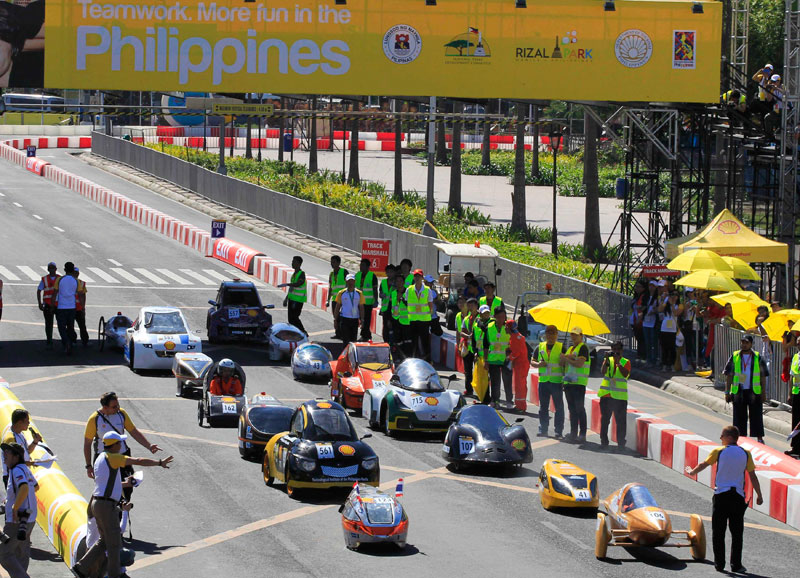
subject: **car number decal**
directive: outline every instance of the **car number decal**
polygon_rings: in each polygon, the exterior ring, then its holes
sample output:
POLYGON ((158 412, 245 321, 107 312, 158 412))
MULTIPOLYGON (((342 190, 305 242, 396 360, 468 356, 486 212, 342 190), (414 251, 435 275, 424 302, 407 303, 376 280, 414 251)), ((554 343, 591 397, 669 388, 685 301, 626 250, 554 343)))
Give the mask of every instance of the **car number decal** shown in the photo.
POLYGON ((474 442, 473 438, 469 437, 459 437, 459 454, 468 454, 473 452, 474 448, 474 442))
POLYGON ((425 398, 417 395, 412 397, 411 396, 410 401, 412 406, 419 406, 423 404, 425 402, 425 398))
POLYGON ((333 447, 331 443, 317 443, 316 446, 318 457, 320 459, 328 459, 334 457, 334 452, 333 447))
POLYGON ((224 414, 231 414, 236 413, 236 403, 222 403, 222 410, 224 414))
POLYGON ((240 313, 239 309, 229 309, 228 312, 228 318, 231 319, 236 319, 240 318, 240 313))
POLYGON ((372 383, 373 385, 373 387, 386 387, 386 382, 383 380, 373 379, 372 383))
POLYGON ((373 500, 375 504, 391 504, 393 503, 393 499, 389 496, 374 496, 373 500))
POLYGON ((443 444, 442 451, 445 453, 449 454, 450 450, 449 446, 445 444, 444 446, 443 444))
POLYGON ((592 497, 590 491, 585 489, 576 489, 573 490, 575 497, 576 501, 591 501, 592 497))
POLYGON ((648 511, 648 516, 653 519, 664 521, 665 521, 665 517, 663 513, 659 511, 650 511, 649 513, 648 511))

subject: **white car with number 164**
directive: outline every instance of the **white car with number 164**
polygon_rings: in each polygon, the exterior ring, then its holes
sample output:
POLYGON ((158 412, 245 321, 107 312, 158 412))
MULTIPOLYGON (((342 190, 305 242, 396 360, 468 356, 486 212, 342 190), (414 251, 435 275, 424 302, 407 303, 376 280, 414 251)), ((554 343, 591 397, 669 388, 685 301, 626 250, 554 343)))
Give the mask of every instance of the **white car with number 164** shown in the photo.
POLYGON ((191 333, 183 313, 176 307, 142 307, 132 327, 127 329, 123 354, 131 370, 136 371, 142 369, 171 369, 175 354, 181 352, 202 352, 201 338, 191 333))

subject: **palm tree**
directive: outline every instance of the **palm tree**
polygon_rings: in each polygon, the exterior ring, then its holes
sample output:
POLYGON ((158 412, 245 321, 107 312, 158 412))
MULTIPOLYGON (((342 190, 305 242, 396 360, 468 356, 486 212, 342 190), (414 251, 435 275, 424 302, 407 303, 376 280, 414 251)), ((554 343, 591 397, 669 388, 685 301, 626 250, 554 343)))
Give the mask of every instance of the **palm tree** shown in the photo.
POLYGON ((318 170, 318 156, 316 115, 317 105, 317 98, 313 97, 311 101, 310 133, 309 163, 308 168, 310 173, 316 173, 318 170))
POLYGON ((487 118, 484 119, 483 130, 483 134, 481 154, 481 165, 488 168, 491 163, 491 159, 490 155, 491 149, 490 145, 491 127, 488 116, 491 112, 492 105, 491 107, 492 99, 487 99, 485 106, 485 114, 487 118))
MULTIPOLYGON (((283 163, 284 159, 284 154, 283 139, 285 127, 285 116, 281 115, 279 118, 279 128, 278 151, 278 161, 283 163)), ((281 97, 281 102, 280 106, 284 111, 286 108, 286 99, 283 97, 281 97)))
POLYGON ((585 192, 585 220, 584 249, 586 256, 593 259, 598 258, 602 255, 603 247, 600 230, 599 203, 599 186, 597 148, 598 126, 592 116, 584 111, 585 141, 584 154, 583 181, 585 192))
POLYGON ((540 176, 539 159, 539 142, 540 128, 538 124, 539 116, 539 110, 538 105, 533 105, 533 137, 532 152, 531 175, 531 179, 536 179, 540 176))
MULTIPOLYGON (((461 191, 461 141, 462 123, 460 119, 456 119, 453 124, 452 141, 452 152, 450 170, 450 188, 448 204, 448 210, 461 216, 462 212, 461 191)), ((457 104, 454 112, 460 113, 463 112, 463 105, 457 104)))
POLYGON ((394 199, 398 202, 402 202, 404 199, 403 195, 402 180, 402 122, 398 116, 395 120, 395 132, 394 173, 394 199))
POLYGON ((512 197, 512 207, 511 230, 516 232, 527 233, 525 172, 525 150, 524 146, 525 126, 525 106, 518 102, 516 106, 517 112, 515 161, 514 172, 514 187, 512 197))
MULTIPOLYGON (((252 123, 253 117, 249 116, 248 115, 246 125, 246 143, 245 158, 249 159, 253 159, 252 150, 252 144, 251 140, 252 136, 252 123)), ((245 103, 251 103, 250 99, 248 94, 245 99, 245 103)))
POLYGON ((446 138, 446 122, 440 119, 438 125, 436 128, 436 164, 441 165, 446 165, 448 160, 446 138))
MULTIPOLYGON (((360 117, 354 116, 351 125, 351 138, 350 142, 351 146, 348 183, 356 186, 360 184, 359 165, 359 127, 360 117)), ((355 114, 359 109, 360 101, 354 100, 352 105, 352 109, 355 114)))

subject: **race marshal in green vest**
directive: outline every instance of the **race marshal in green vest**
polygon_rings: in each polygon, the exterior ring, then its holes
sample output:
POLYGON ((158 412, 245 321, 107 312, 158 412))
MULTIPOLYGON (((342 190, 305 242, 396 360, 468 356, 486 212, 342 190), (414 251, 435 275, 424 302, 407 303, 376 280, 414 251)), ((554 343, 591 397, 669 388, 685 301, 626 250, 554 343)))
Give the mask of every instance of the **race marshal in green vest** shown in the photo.
MULTIPOLYGON (((341 267, 341 258, 338 254, 330 257, 330 263, 332 270, 329 274, 329 289, 326 303, 326 307, 330 309, 333 316, 333 310, 330 305, 336 297, 346 286, 346 278, 348 274, 347 270, 341 267)), ((335 338, 341 338, 341 333, 335 315, 334 320, 335 338)))
POLYGON ((303 259, 299 256, 293 256, 292 263, 293 273, 289 283, 279 285, 279 287, 288 287, 287 295, 282 304, 287 307, 287 317, 288 323, 300 329, 303 333, 307 333, 300 319, 300 315, 303 308, 303 304, 307 302, 307 283, 305 274, 301 269, 303 259))
POLYGON ((355 275, 356 288, 361 292, 364 298, 364 321, 361 326, 360 337, 361 341, 371 341, 372 337, 371 330, 371 322, 374 308, 378 302, 378 278, 370 269, 371 261, 365 257, 360 263, 359 270, 355 275))
POLYGON ((631 362, 623 356, 623 342, 617 341, 612 346, 610 354, 606 356, 601 369, 603 377, 600 388, 597 394, 600 399, 600 406, 601 420, 600 427, 601 447, 609 447, 608 429, 613 415, 616 426, 616 439, 618 447, 625 448, 627 423, 628 380, 631 370, 631 362))
POLYGON ((726 402, 732 402, 733 410, 733 425, 737 427, 741 435, 756 438, 763 444, 764 429, 763 422, 763 405, 767 397, 766 392, 768 372, 767 366, 758 352, 752 350, 754 335, 744 334, 741 338, 740 350, 735 351, 728 360, 724 370, 726 377, 726 391, 725 396, 726 402), (750 428, 748 435, 748 420, 750 428))

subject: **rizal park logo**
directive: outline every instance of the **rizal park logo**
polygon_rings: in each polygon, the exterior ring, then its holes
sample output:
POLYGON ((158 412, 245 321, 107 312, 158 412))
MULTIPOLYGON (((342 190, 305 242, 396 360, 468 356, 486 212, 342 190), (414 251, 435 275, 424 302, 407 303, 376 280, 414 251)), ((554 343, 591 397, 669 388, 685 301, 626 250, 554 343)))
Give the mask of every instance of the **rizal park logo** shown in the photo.
POLYGON ((562 35, 555 36, 552 44, 548 46, 543 45, 518 47, 515 48, 515 58, 520 61, 532 61, 575 62, 589 63, 593 61, 593 47, 587 47, 580 42, 577 30, 571 30, 562 35))

